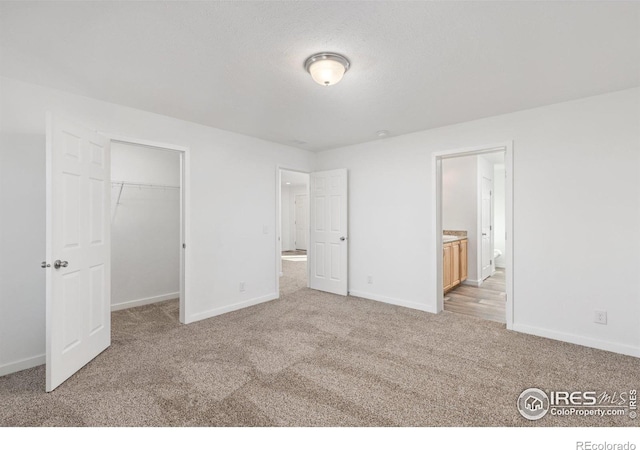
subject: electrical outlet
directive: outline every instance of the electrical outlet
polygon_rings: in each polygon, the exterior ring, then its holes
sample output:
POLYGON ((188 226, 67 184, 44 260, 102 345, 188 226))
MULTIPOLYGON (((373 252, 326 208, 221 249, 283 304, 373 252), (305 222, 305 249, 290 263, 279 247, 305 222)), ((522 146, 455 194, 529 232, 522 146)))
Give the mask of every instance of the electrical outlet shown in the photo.
POLYGON ((369 284, 373 284, 373 277, 370 275, 368 275, 367 278, 367 283, 369 284))
POLYGON ((246 290, 246 283, 244 282, 240 282, 239 285, 239 291, 241 292, 245 292, 246 290))
POLYGON ((607 312, 605 311, 600 311, 596 310, 595 312, 594 310, 594 322, 600 324, 607 324, 607 312))

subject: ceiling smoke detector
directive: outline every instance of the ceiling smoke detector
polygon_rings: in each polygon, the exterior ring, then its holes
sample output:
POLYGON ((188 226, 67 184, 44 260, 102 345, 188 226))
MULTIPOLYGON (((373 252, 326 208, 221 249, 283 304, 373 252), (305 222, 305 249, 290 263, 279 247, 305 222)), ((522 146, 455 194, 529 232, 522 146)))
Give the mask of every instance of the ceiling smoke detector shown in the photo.
POLYGON ((324 86, 329 86, 338 83, 343 77, 346 72, 350 67, 350 63, 347 58, 339 54, 334 53, 322 52, 310 56, 304 63, 305 70, 309 73, 315 82, 324 86))

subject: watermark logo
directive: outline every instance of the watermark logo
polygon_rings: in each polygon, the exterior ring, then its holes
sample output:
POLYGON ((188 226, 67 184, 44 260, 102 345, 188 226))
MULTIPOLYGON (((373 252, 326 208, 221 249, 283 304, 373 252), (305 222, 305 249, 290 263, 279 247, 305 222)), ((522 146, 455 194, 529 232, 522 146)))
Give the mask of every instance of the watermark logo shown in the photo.
POLYGON ((633 389, 626 391, 556 391, 552 390, 547 392, 537 388, 530 388, 523 391, 518 398, 517 403, 518 410, 523 417, 529 420, 538 420, 544 417, 548 413, 553 416, 581 416, 585 417, 592 416, 600 417, 611 416, 627 416, 632 420, 637 418, 638 402, 637 390, 633 389))
POLYGON ((517 405, 518 410, 523 417, 529 420, 538 420, 545 416, 549 410, 549 398, 545 392, 536 388, 529 388, 522 392, 518 398, 517 405))

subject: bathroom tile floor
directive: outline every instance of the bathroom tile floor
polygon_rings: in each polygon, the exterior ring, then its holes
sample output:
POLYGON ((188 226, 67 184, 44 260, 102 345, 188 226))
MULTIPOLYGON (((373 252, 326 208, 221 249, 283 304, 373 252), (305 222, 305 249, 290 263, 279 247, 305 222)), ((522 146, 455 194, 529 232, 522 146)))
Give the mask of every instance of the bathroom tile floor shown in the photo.
POLYGON ((472 316, 503 323, 505 323, 505 308, 506 298, 505 273, 504 269, 496 269, 495 274, 485 280, 481 287, 476 287, 462 284, 446 294, 444 298, 444 310, 472 316))

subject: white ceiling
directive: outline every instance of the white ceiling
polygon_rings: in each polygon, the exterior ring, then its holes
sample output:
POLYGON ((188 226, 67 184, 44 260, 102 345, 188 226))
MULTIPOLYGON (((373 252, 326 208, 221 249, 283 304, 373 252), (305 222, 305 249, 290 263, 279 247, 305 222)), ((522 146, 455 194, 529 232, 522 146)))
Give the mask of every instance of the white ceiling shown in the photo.
POLYGON ((311 150, 321 150, 376 139, 376 131, 384 129, 397 135, 640 85, 640 3, 602 2, 186 2, 21 2, 0 2, 0 74, 80 94, 311 150), (340 84, 327 88, 315 84, 302 67, 305 59, 318 50, 344 53, 353 65, 340 84))

